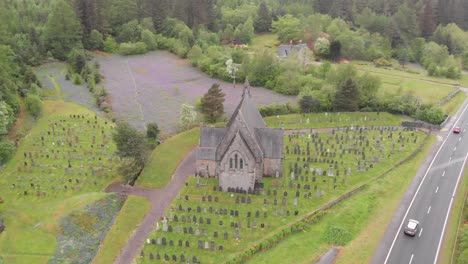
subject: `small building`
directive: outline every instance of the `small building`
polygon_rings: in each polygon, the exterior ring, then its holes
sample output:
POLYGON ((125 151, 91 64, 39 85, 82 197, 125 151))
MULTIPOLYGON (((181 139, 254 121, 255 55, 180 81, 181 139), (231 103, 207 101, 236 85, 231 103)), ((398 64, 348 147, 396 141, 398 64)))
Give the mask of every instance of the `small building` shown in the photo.
POLYGON ((308 49, 308 47, 306 43, 300 43, 300 44, 293 45, 295 44, 281 44, 278 49, 278 56, 281 57, 287 57, 290 53, 295 51, 298 52, 302 50, 303 49, 308 49))
POLYGON ((218 178, 220 187, 225 191, 237 189, 245 191, 254 190, 256 183, 262 183, 262 176, 269 176, 278 177, 282 176, 283 168, 283 129, 275 129, 267 128, 264 121, 251 97, 249 81, 246 81, 241 100, 231 117, 226 127, 213 127, 201 126, 200 143, 197 150, 196 165, 196 173, 201 176, 218 178))

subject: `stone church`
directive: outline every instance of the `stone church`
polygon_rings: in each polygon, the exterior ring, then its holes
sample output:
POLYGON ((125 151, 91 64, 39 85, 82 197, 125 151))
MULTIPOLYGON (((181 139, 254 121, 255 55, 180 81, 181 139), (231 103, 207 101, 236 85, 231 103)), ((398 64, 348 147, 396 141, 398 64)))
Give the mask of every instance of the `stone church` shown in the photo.
POLYGON ((263 176, 269 176, 278 177, 282 176, 283 169, 283 130, 267 128, 264 121, 251 97, 249 84, 246 80, 241 100, 231 117, 226 127, 215 127, 201 126, 200 144, 197 150, 196 171, 198 175, 210 177, 215 177, 219 179, 219 185, 224 192, 232 188, 246 191, 254 189, 257 183, 261 183, 263 176))

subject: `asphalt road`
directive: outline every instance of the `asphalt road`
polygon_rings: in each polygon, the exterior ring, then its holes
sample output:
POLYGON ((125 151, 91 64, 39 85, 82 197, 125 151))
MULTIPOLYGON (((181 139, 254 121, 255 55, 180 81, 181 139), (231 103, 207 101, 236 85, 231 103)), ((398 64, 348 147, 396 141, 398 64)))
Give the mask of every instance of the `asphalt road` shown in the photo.
POLYGON ((468 105, 465 105, 458 117, 450 128, 428 168, 416 187, 412 197, 407 203, 397 220, 398 224, 389 225, 391 235, 387 234, 381 244, 385 248, 380 256, 373 259, 373 263, 398 264, 426 264, 437 263, 448 217, 456 192, 468 155, 468 105), (419 232, 413 237, 407 236, 402 232, 409 219, 414 219, 420 222, 419 232), (463 130, 459 135, 451 132, 456 125, 463 130))

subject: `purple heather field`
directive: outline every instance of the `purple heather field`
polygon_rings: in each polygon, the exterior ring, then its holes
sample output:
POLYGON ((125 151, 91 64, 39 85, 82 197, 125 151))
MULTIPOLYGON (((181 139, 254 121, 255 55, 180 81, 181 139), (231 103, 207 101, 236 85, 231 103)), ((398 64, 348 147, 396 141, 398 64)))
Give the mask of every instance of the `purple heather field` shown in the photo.
MULTIPOLYGON (((243 84, 237 84, 235 89, 233 84, 214 79, 194 68, 186 61, 166 51, 155 51, 148 54, 124 57, 119 55, 105 56, 97 56, 96 60, 101 64, 101 72, 105 78, 103 85, 107 88, 111 96, 112 108, 117 115, 139 128, 144 129, 146 123, 156 122, 161 129, 163 134, 172 134, 178 130, 178 120, 181 104, 186 103, 194 105, 197 98, 201 97, 206 93, 213 83, 218 83, 225 94, 225 111, 228 117, 230 116, 239 102, 243 89, 243 84)), ((256 105, 265 105, 274 103, 295 102, 295 97, 281 95, 264 88, 255 87, 250 90, 256 105)))

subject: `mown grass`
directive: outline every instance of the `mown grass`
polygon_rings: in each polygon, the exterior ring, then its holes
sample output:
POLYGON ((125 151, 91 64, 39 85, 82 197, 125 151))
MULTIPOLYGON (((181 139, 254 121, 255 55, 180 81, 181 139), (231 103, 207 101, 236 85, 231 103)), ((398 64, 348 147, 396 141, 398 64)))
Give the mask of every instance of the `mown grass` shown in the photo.
POLYGON ((168 139, 163 143, 157 146, 153 152, 150 159, 136 182, 136 186, 151 188, 162 188, 171 180, 174 172, 179 164, 193 148, 197 146, 199 142, 200 128, 197 127, 193 129, 176 135, 168 139))
POLYGON ((112 263, 118 256, 123 248, 127 243, 133 232, 138 227, 145 216, 149 211, 151 207, 151 203, 146 198, 135 196, 129 196, 114 223, 100 247, 99 251, 96 257, 93 261, 94 264, 105 264, 112 263))
POLYGON ((462 92, 459 92, 449 101, 442 106, 442 110, 447 114, 451 116, 454 116, 457 112, 459 108, 460 108, 464 101, 467 97, 466 93, 462 92))
POLYGON ((402 121, 410 120, 408 118, 383 112, 378 113, 372 112, 341 112, 339 113, 321 113, 299 114, 292 114, 286 115, 265 117, 264 119, 268 127, 275 128, 280 128, 284 124, 284 129, 297 129, 320 128, 329 128, 351 126, 400 126, 402 121), (309 123, 307 123, 307 119, 309 119, 309 123))
MULTIPOLYGON (((22 140, 14 156, 0 171, 0 195, 5 202, 0 205, 0 215, 5 219, 6 231, 0 235, 0 255, 4 257, 7 263, 47 263, 50 257, 54 254, 57 244, 55 234, 59 231, 58 220, 76 208, 82 207, 107 195, 99 191, 115 178, 113 173, 109 171, 109 177, 94 177, 96 184, 93 184, 91 179, 87 179, 91 184, 84 184, 82 176, 66 176, 67 180, 63 182, 65 176, 63 172, 52 166, 52 163, 59 165, 69 164, 67 159, 62 156, 68 151, 68 146, 60 149, 62 153, 55 160, 52 153, 49 159, 40 157, 34 158, 37 166, 31 166, 30 158, 24 158, 24 153, 44 151, 54 149, 52 142, 46 140, 45 147, 41 146, 39 137, 48 138, 47 132, 52 122, 60 122, 74 128, 80 121, 68 118, 70 114, 78 114, 92 117, 94 122, 95 113, 75 103, 71 103, 45 100, 44 105, 44 112, 42 117, 37 121, 35 125, 22 140), (52 186, 56 187, 65 185, 80 186, 81 191, 51 189, 52 186), (68 183, 68 177, 80 178, 80 185, 68 183), (41 185, 40 190, 46 193, 46 196, 36 197, 37 184, 41 185), (34 169, 33 173, 23 170, 24 161, 28 162, 27 168, 34 169), (48 170, 41 172, 39 164, 48 170), (18 188, 19 184, 26 186, 22 189, 18 188), (35 188, 30 187, 31 182, 35 184, 35 188), (17 188, 13 189, 11 184, 16 184, 17 188), (24 189, 28 191, 28 195, 23 194, 24 189), (19 167, 23 168, 21 172, 17 171, 19 167), (22 181, 18 180, 18 176, 22 176, 22 181)), ((91 133, 79 134, 81 147, 80 153, 89 146, 86 142, 92 137, 91 133)), ((72 160, 73 168, 78 169, 77 161, 72 160)), ((104 121, 97 116, 96 120, 101 126, 104 121)), ((99 161, 94 161, 87 161, 95 166, 99 161)), ((105 165, 111 164, 106 161, 101 161, 105 165)), ((100 137, 96 136, 98 143, 100 137)))
POLYGON ((418 69, 414 70, 412 68, 412 72, 385 67, 377 67, 367 62, 363 63, 358 61, 357 63, 353 63, 358 69, 362 71, 366 71, 374 73, 379 73, 383 75, 396 75, 395 77, 409 78, 413 78, 418 79, 445 84, 458 85, 461 81, 451 79, 435 77, 424 74, 427 71, 418 69), (412 73, 414 72, 420 72, 418 73, 412 73))
POLYGON ((257 51, 265 49, 270 51, 276 53, 279 43, 277 34, 271 33, 267 34, 256 34, 252 40, 252 43, 249 48, 255 51, 257 51))
POLYGON ((446 230, 439 257, 439 263, 465 263, 462 261, 468 261, 465 259, 463 260, 462 252, 468 250, 459 244, 462 237, 468 237, 467 229, 468 225, 468 201, 466 201, 468 189, 468 172, 465 167, 465 172, 460 182, 455 199, 453 203, 446 230))
POLYGON ((314 263, 332 246, 327 241, 326 231, 328 227, 339 227, 349 232, 354 240, 344 245, 335 263, 368 263, 386 229, 381 227, 390 220, 407 186, 411 181, 419 166, 424 160, 435 138, 433 136, 423 150, 410 160, 391 171, 384 177, 372 182, 359 192, 328 210, 325 216, 318 222, 312 225, 302 233, 296 234, 284 240, 273 249, 254 256, 249 263, 314 263))
POLYGON ((462 87, 468 88, 468 74, 462 74, 461 77, 460 83, 462 87))

